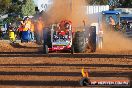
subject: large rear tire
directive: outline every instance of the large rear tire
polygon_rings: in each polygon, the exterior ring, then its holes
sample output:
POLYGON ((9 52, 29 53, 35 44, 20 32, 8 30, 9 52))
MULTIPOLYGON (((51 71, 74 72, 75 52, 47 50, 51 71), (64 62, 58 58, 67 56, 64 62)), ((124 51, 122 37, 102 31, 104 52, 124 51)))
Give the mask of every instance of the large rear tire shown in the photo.
POLYGON ((88 39, 89 43, 88 41, 88 46, 90 50, 90 52, 95 52, 96 50, 96 27, 95 26, 91 26, 89 32, 90 35, 88 39))
POLYGON ((74 51, 76 53, 81 53, 85 52, 86 48, 85 37, 84 32, 77 31, 75 34, 73 41, 74 51))

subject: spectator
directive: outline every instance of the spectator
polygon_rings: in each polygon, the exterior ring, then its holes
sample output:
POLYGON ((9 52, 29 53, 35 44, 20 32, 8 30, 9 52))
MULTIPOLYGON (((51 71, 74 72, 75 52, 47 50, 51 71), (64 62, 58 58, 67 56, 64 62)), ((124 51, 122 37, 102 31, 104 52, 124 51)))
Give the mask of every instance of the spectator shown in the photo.
POLYGON ((35 27, 34 26, 34 22, 32 20, 31 25, 31 30, 30 28, 31 32, 31 36, 33 42, 34 39, 34 31, 35 27))
POLYGON ((109 16, 109 20, 110 30, 114 30, 116 24, 115 21, 112 16, 109 16))
POLYGON ((20 40, 21 39, 23 28, 24 30, 24 25, 23 21, 21 21, 19 26, 17 30, 18 30, 19 36, 20 40))
POLYGON ((23 31, 26 31, 31 29, 31 19, 30 21, 29 17, 28 17, 24 19, 24 22, 23 25, 24 23, 24 27, 23 31))
POLYGON ((36 42, 39 44, 43 43, 42 42, 42 36, 43 38, 42 34, 43 36, 42 32, 43 34, 44 23, 41 16, 40 18, 39 16, 36 26, 36 36, 37 34, 36 38, 36 42))

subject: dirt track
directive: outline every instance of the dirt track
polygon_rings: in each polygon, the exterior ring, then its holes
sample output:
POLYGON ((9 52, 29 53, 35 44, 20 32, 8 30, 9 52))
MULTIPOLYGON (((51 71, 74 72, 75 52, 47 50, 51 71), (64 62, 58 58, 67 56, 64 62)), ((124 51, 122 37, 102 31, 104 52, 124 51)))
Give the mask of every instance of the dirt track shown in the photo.
POLYGON ((7 43, 3 43, 3 41, 1 41, 1 46, 0 44, 1 49, 0 56, 0 68, 1 66, 0 73, 0 88, 34 88, 57 87, 55 88, 62 87, 80 87, 79 82, 81 78, 81 68, 83 67, 87 70, 89 71, 90 78, 93 79, 132 79, 132 51, 124 51, 124 50, 116 52, 108 51, 107 50, 97 51, 96 53, 92 54, 87 53, 83 54, 76 54, 72 55, 67 53, 54 53, 47 55, 42 54, 40 48, 36 45, 32 43, 24 44, 20 44, 10 45, 7 43), (5 45, 3 47, 2 43, 3 44, 5 45))

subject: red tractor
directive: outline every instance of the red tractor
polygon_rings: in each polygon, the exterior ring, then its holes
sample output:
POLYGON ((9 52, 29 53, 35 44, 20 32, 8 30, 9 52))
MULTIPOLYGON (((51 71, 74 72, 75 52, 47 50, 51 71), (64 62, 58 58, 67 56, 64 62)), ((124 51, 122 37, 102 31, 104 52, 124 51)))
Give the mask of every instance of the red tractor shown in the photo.
MULTIPOLYGON (((57 24, 53 24, 49 27, 44 28, 43 35, 43 41, 44 39, 43 46, 43 50, 44 54, 48 54, 51 51, 64 51, 68 50, 69 51, 73 54, 74 52, 76 53, 80 53, 85 52, 88 45, 88 40, 89 40, 87 36, 86 38, 86 34, 88 36, 87 32, 88 33, 89 32, 83 31, 79 31, 75 32, 73 31, 72 22, 68 20, 64 20, 57 24)), ((95 51, 94 49, 93 51, 95 51)))

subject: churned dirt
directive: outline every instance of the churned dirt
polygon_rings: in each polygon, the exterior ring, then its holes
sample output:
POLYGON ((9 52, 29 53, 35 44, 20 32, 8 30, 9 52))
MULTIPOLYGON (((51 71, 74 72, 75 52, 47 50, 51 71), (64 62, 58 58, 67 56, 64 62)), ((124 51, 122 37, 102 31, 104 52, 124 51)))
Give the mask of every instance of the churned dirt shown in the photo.
MULTIPOLYGON (((37 45, 34 43, 22 43, 24 44, 19 43, 13 44, 8 44, 10 43, 4 41, 0 41, 0 88, 58 88, 62 87, 66 88, 77 87, 81 87, 79 83, 79 81, 81 78, 81 70, 84 66, 85 70, 89 72, 90 79, 94 80, 95 79, 108 79, 106 80, 113 79, 124 79, 131 80, 132 78, 132 50, 119 50, 115 52, 116 51, 101 50, 97 50, 97 52, 95 53, 74 54, 72 55, 69 53, 51 53, 47 55, 42 54, 41 47, 37 45)), ((107 88, 112 88, 110 87, 104 87, 107 88)), ((92 88, 94 87, 90 87, 88 88, 92 88)), ((103 87, 98 87, 101 88, 103 87)))

